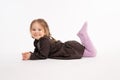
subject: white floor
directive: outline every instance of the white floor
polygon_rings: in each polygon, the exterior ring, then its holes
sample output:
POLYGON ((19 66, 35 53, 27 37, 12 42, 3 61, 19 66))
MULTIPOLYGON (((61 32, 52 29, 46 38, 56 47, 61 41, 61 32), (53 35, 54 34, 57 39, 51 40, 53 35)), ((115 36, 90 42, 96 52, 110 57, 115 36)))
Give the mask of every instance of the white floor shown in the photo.
POLYGON ((0 80, 120 80, 120 69, 119 54, 117 55, 104 55, 104 57, 100 55, 95 56, 97 57, 91 58, 84 58, 76 60, 59 60, 49 59, 45 60, 27 61, 22 61, 20 58, 16 59, 4 59, 1 61, 0 70, 0 80))
POLYGON ((119 38, 120 30, 120 5, 119 0, 29 0, 29 4, 28 5, 28 0, 0 0, 0 55, 0 80, 120 80, 120 36, 119 38), (53 36, 57 39, 64 40, 75 39, 76 32, 80 27, 83 23, 83 22, 87 20, 88 22, 89 29, 88 30, 95 45, 98 50, 97 56, 94 58, 84 58, 76 60, 59 60, 49 59, 45 60, 29 61, 22 61, 21 58, 21 52, 25 50, 26 51, 32 50, 31 49, 33 45, 29 31, 29 25, 32 20, 36 18, 41 18, 39 17, 43 18, 48 21, 48 24, 50 24, 50 28, 53 36), (67 29, 67 34, 62 32, 66 32, 67 29))

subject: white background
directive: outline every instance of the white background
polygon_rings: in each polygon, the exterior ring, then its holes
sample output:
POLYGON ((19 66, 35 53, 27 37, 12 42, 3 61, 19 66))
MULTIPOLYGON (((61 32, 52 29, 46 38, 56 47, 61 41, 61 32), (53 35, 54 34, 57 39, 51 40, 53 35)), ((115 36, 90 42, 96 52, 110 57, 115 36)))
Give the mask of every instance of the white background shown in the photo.
POLYGON ((120 5, 118 4, 120 4, 119 0, 0 0, 0 80, 28 80, 26 79, 33 80, 81 80, 79 79, 86 80, 120 80, 119 73, 120 75, 120 61, 119 63, 120 57, 120 39, 119 35, 120 33, 119 29, 120 25, 120 8, 119 10, 120 5), (32 20, 37 18, 41 18, 45 19, 48 23, 53 37, 64 42, 64 41, 71 40, 75 40, 79 41, 79 39, 76 35, 76 34, 82 26, 85 21, 89 22, 88 23, 88 31, 89 35, 95 46, 97 50, 97 56, 94 58, 85 58, 78 60, 60 61, 62 60, 50 60, 52 59, 37 61, 26 61, 26 62, 21 60, 21 53, 25 51, 32 51, 34 50, 33 41, 35 41, 31 38, 29 30, 29 26, 32 20))

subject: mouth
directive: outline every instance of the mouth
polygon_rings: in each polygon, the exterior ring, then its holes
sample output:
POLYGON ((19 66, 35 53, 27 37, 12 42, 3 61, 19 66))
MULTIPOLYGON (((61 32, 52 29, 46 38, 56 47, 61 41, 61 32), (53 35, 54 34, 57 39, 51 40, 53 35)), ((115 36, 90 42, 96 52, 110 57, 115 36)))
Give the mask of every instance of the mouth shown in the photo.
POLYGON ((38 35, 33 35, 34 39, 35 38, 41 37, 38 35))
POLYGON ((37 37, 41 35, 36 34, 33 36, 37 37))

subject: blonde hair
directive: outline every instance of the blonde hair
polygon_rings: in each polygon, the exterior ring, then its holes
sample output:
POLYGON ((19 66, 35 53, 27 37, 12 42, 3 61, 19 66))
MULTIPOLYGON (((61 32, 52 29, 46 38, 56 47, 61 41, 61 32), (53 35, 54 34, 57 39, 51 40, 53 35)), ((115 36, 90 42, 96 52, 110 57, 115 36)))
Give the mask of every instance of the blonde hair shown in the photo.
POLYGON ((32 21, 30 25, 30 30, 31 30, 33 23, 37 22, 42 25, 45 31, 45 35, 50 37, 51 36, 48 24, 47 23, 44 19, 36 19, 32 21))
POLYGON ((47 36, 51 38, 55 41, 56 41, 51 35, 48 24, 47 23, 44 19, 35 19, 31 22, 30 26, 30 30, 31 30, 33 23, 37 22, 43 26, 45 32, 45 36, 47 36))

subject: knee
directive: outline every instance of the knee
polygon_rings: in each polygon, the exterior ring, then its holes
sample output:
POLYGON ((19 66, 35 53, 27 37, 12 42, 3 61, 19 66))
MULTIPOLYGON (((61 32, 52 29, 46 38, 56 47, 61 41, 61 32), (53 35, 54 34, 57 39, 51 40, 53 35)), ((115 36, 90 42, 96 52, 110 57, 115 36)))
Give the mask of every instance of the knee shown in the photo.
POLYGON ((85 50, 83 56, 84 57, 96 57, 97 51, 91 51, 85 50))

